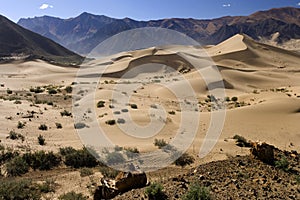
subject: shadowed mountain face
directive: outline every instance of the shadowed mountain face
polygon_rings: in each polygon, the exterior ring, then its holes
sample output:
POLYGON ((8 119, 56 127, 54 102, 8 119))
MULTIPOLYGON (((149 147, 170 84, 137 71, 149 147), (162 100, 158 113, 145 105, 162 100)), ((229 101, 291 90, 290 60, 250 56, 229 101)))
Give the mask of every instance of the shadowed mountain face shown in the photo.
POLYGON ((128 18, 120 19, 115 19, 100 15, 95 15, 84 13, 75 18, 65 19, 61 19, 47 16, 24 19, 20 19, 18 24, 53 40, 76 52, 84 54, 88 53, 101 42, 110 37, 120 32, 136 28, 149 27, 158 27, 172 29, 186 34, 202 44, 216 44, 229 38, 236 34, 242 33, 246 34, 255 39, 268 38, 275 33, 279 33, 278 41, 280 42, 292 39, 300 39, 300 9, 296 8, 279 8, 266 11, 261 11, 248 16, 241 16, 233 17, 229 16, 210 20, 184 19, 177 19, 179 18, 145 21, 136 21, 128 18))
POLYGON ((69 50, 51 40, 31 31, 27 30, 4 17, 0 15, 0 60, 14 56, 15 57, 26 57, 30 59, 40 59, 51 62, 61 64, 76 64, 80 63, 83 58, 69 50))

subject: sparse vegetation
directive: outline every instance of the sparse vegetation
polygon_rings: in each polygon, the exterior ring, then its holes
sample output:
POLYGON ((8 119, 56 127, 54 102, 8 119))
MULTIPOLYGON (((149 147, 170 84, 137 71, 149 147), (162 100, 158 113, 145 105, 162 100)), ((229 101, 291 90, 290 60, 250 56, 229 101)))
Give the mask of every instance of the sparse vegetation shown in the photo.
POLYGON ((72 93, 73 89, 72 86, 67 86, 65 89, 66 92, 68 93, 72 93))
POLYGON ((60 111, 61 116, 72 116, 72 113, 66 110, 65 110, 61 112, 60 111))
POLYGON ((15 131, 10 131, 8 138, 12 140, 16 140, 21 139, 22 141, 22 143, 25 139, 25 138, 22 134, 14 132, 15 131))
POLYGON ((163 190, 163 186, 159 183, 153 183, 145 189, 145 193, 148 197, 150 199, 154 199, 152 200, 159 199, 164 199, 163 197, 164 195, 163 190))
POLYGON ((133 109, 138 109, 138 106, 135 104, 130 104, 130 107, 133 109))
POLYGON ((236 102, 238 101, 238 97, 235 97, 235 96, 231 98, 231 101, 236 102))
POLYGON ((8 89, 7 90, 7 94, 12 94, 14 92, 12 90, 8 89))
POLYGON ((247 140, 247 139, 242 136, 238 135, 236 135, 232 138, 236 140, 236 145, 242 147, 251 147, 251 145, 247 140))
POLYGON ((40 145, 42 146, 45 145, 45 138, 41 135, 39 135, 37 139, 38 139, 39 146, 40 145))
POLYGON ((29 170, 29 166, 25 160, 21 156, 17 156, 7 163, 6 164, 6 171, 9 177, 10 176, 19 176, 28 172, 29 170))
POLYGON ((44 92, 44 89, 43 89, 39 86, 35 88, 30 88, 30 90, 28 91, 36 93, 40 93, 44 92))
POLYGON ((60 123, 55 123, 57 129, 62 129, 62 124, 60 123))
POLYGON ((194 156, 192 156, 187 153, 183 153, 174 163, 176 163, 174 164, 178 166, 185 167, 187 165, 189 165, 193 163, 194 163, 195 159, 192 157, 194 156))
POLYGON ((61 162, 61 159, 59 155, 52 153, 54 152, 36 151, 38 152, 30 153, 26 153, 23 155, 23 159, 26 160, 27 164, 35 170, 37 169, 40 170, 49 170, 53 168, 58 166, 61 162))
POLYGON ((90 167, 94 167, 98 165, 98 161, 95 158, 87 149, 88 148, 84 148, 80 150, 76 150, 72 148, 67 148, 69 149, 60 149, 61 153, 63 152, 66 165, 75 168, 90 167))
POLYGON ((99 101, 98 100, 97 107, 100 108, 105 107, 105 101, 101 101, 103 100, 99 101))
POLYGON ((205 187, 202 187, 198 184, 200 183, 192 183, 189 188, 188 192, 182 197, 182 200, 210 200, 211 198, 210 191, 209 193, 209 188, 205 187))
POLYGON ((289 172, 289 163, 286 157, 282 155, 281 156, 280 160, 275 161, 275 167, 279 169, 281 169, 287 172, 288 170, 289 172))
POLYGON ((105 123, 109 125, 115 125, 116 123, 116 121, 114 120, 107 120, 105 123))
POLYGON ((163 139, 155 139, 154 141, 154 145, 158 147, 160 149, 167 145, 168 143, 163 139))
POLYGON ((39 130, 46 131, 48 130, 48 128, 46 124, 41 124, 38 128, 39 130))
POLYGON ((21 129, 25 127, 25 123, 19 121, 17 127, 19 129, 21 129))
POLYGON ((73 191, 71 192, 69 192, 60 196, 59 195, 59 200, 87 200, 88 198, 84 196, 84 195, 80 193, 76 193, 73 191))
POLYGON ((80 169, 80 176, 83 177, 89 176, 94 174, 93 170, 89 168, 84 168, 80 169))
POLYGON ((116 178, 116 177, 119 173, 119 171, 109 167, 105 166, 101 166, 99 170, 105 178, 109 178, 113 179, 116 178))
POLYGON ((175 111, 169 111, 168 113, 171 115, 175 115, 176 114, 175 111))

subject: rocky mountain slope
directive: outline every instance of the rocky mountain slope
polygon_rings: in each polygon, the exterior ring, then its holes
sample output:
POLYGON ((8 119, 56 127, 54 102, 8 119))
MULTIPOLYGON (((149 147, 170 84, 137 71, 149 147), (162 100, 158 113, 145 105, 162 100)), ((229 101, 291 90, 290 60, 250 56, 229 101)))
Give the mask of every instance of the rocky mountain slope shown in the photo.
POLYGON ((186 34, 202 44, 216 44, 229 38, 236 34, 244 33, 257 40, 264 38, 270 38, 272 34, 278 33, 277 41, 279 43, 287 40, 300 38, 300 8, 286 7, 257 12, 249 16, 228 16, 220 18, 208 20, 171 18, 172 19, 166 19, 146 21, 137 21, 129 18, 119 19, 110 18, 102 15, 95 15, 87 13, 83 13, 77 17, 68 19, 62 19, 47 16, 23 19, 19 20, 18 24, 26 28, 49 38, 76 52, 84 54, 88 53, 99 43, 117 33, 127 30, 144 27, 158 27, 172 29, 186 34))
POLYGON ((5 60, 22 58, 35 59, 40 59, 51 62, 62 64, 76 64, 80 63, 83 58, 80 56, 69 50, 49 39, 38 34, 28 30, 14 23, 3 16, 0 16, 0 59, 5 60))

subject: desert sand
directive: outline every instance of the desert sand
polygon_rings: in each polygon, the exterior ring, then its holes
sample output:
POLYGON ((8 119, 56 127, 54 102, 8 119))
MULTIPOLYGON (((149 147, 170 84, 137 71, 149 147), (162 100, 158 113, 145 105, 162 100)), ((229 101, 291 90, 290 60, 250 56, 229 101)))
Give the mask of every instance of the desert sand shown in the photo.
MULTIPOLYGON (((87 113, 86 123, 99 123, 108 138, 116 145, 124 147, 136 147, 142 152, 154 151, 158 148, 152 144, 155 138, 171 141, 180 131, 180 125, 185 121, 182 117, 183 112, 179 105, 185 99, 178 99, 172 90, 181 91, 186 90, 186 84, 190 85, 194 92, 190 97, 186 96, 185 100, 195 103, 187 116, 187 121, 191 121, 193 116, 199 116, 198 127, 189 127, 197 133, 192 143, 188 148, 188 152, 197 157, 210 125, 212 113, 219 110, 211 110, 211 104, 205 101, 210 94, 204 81, 215 80, 211 77, 202 77, 194 67, 205 70, 213 63, 216 67, 210 69, 218 69, 225 86, 225 97, 238 97, 237 103, 232 101, 227 102, 222 100, 226 106, 226 115, 223 128, 219 138, 211 152, 206 157, 196 160, 196 164, 217 160, 225 159, 229 156, 249 154, 247 150, 235 146, 232 137, 237 134, 253 141, 264 141, 286 150, 295 150, 300 151, 300 126, 299 122, 300 112, 300 57, 297 53, 255 42, 246 36, 242 35, 236 35, 228 40, 204 50, 194 46, 177 46, 155 47, 147 49, 121 53, 105 59, 91 61, 84 64, 84 68, 81 72, 84 76, 78 79, 77 68, 55 66, 42 61, 18 62, 0 65, 1 70, 0 75, 1 91, 0 110, 1 114, 0 127, 0 136, 1 144, 18 149, 49 150, 57 152, 60 147, 72 146, 79 149, 83 144, 74 127, 73 117, 61 116, 60 112, 65 110, 72 111, 72 95, 64 92, 50 95, 46 93, 26 95, 32 87, 53 85, 62 89, 79 80, 88 80, 87 85, 96 85, 94 101, 90 101, 92 97, 88 95, 72 94, 79 97, 73 103, 86 106, 93 111, 91 116, 87 113), (147 126, 151 119, 155 119, 153 129, 157 128, 163 120, 164 127, 150 137, 143 138, 143 133, 138 137, 132 137, 123 131, 118 124, 111 126, 106 124, 107 120, 118 119, 120 115, 112 113, 127 108, 132 121, 126 121, 125 124, 135 123, 141 126, 147 126), (26 137, 24 142, 13 140, 6 138, 12 129, 26 137), (138 105, 136 110, 120 101, 113 96, 116 92, 129 98, 129 103, 138 105), (39 98, 53 101, 55 106, 44 104, 34 104, 32 99, 35 95, 39 98), (155 113, 151 116, 150 109, 153 104, 164 107, 164 114, 155 113), (45 146, 39 146, 36 139, 39 134, 43 135, 47 141, 45 146), (13 96, 19 98, 22 104, 15 104, 15 100, 9 101, 8 98, 13 96), (49 127, 47 131, 38 130, 39 124, 45 124, 49 127), (24 118, 28 111, 36 113, 32 119, 24 118), (16 129, 19 121, 26 123, 24 129, 16 129), (105 101, 105 106, 97 109, 96 104, 101 100, 105 101), (55 122, 61 123, 63 128, 57 130, 55 122), (7 89, 13 90, 13 95, 7 94, 7 89), (165 114, 165 119, 158 118, 165 114), (103 72, 101 77, 98 76, 99 72, 103 72), (108 108, 112 104, 116 108, 108 108), (99 84, 94 83, 98 78, 99 84), (167 113, 174 110, 173 114, 167 113)), ((83 84, 72 85, 78 93, 83 84)))

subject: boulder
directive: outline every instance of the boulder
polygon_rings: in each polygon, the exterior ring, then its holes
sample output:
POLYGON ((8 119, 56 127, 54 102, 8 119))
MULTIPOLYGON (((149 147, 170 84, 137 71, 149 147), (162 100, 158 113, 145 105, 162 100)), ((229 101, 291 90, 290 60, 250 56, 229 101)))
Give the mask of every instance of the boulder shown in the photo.
POLYGON ((252 146, 250 150, 251 154, 256 158, 264 162, 265 163, 269 164, 273 164, 274 162, 274 146, 270 145, 266 143, 256 142, 255 142, 250 145, 252 146))

